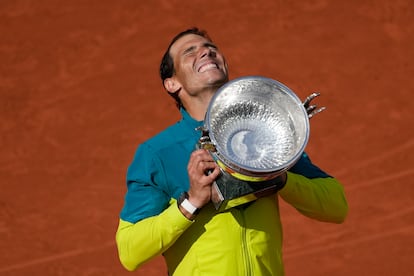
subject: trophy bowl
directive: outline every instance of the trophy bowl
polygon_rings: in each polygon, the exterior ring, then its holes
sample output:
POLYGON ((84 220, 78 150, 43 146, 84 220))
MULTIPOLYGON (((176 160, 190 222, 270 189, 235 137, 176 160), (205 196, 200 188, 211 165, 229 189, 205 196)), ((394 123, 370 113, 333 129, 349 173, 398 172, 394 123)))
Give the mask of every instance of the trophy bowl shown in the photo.
POLYGON ((208 135, 215 150, 210 152, 223 170, 240 179, 251 181, 261 181, 274 178, 290 168, 300 157, 305 148, 309 138, 309 118, 306 110, 299 98, 285 85, 275 80, 259 76, 247 76, 232 80, 221 87, 213 97, 209 105, 204 122, 204 129, 208 131, 208 135))

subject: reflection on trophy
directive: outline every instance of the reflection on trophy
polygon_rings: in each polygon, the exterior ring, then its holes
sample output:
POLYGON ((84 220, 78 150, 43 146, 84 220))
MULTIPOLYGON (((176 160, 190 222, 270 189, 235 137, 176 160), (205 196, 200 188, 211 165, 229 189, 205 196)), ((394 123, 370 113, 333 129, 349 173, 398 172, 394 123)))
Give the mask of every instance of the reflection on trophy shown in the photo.
POLYGON ((213 185, 212 200, 217 210, 222 210, 248 203, 261 197, 276 193, 283 185, 278 176, 288 170, 298 161, 306 146, 309 136, 309 118, 323 110, 323 107, 318 109, 314 105, 310 106, 310 101, 320 94, 315 93, 308 97, 304 103, 287 87, 279 82, 268 78, 257 76, 249 76, 236 79, 227 83, 218 90, 212 99, 208 108, 202 129, 202 133, 197 146, 208 150, 221 169, 221 174, 213 185))

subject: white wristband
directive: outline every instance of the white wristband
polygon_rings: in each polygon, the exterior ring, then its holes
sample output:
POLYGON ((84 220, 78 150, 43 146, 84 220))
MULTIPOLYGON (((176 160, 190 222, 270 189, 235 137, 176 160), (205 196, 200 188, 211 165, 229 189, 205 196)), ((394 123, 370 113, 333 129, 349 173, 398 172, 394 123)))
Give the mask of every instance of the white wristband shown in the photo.
POLYGON ((191 203, 188 199, 184 199, 182 203, 180 205, 188 212, 193 215, 196 211, 197 209, 198 208, 191 204, 191 203))

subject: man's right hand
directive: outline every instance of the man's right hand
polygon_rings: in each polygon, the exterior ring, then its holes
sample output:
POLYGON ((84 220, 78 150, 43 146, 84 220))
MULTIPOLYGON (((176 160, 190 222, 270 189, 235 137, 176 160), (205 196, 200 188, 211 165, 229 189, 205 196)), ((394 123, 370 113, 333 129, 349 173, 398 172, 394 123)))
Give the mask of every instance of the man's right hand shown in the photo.
POLYGON ((188 200, 197 208, 201 208, 208 203, 211 199, 211 195, 212 185, 217 177, 220 173, 220 168, 214 160, 211 155, 206 149, 200 149, 195 151, 191 154, 187 169, 189 177, 190 183, 190 188, 188 192, 189 196, 188 200))

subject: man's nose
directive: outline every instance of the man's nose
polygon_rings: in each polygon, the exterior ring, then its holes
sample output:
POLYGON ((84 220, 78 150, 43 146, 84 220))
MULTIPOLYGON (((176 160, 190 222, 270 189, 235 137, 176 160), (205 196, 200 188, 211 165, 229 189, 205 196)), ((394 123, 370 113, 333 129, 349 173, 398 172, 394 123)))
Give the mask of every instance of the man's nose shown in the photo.
POLYGON ((211 57, 216 57, 216 52, 212 49, 208 47, 203 47, 201 50, 201 58, 208 56, 211 57))

